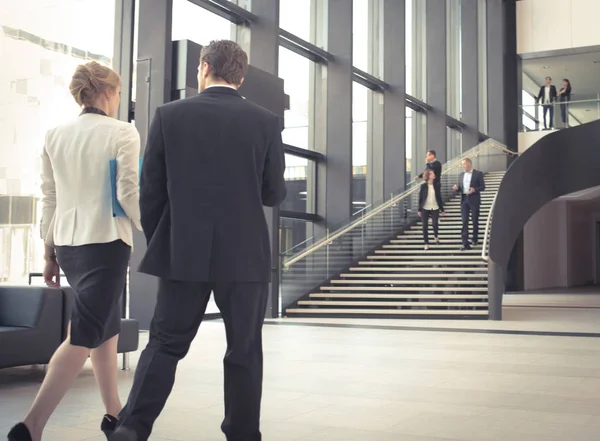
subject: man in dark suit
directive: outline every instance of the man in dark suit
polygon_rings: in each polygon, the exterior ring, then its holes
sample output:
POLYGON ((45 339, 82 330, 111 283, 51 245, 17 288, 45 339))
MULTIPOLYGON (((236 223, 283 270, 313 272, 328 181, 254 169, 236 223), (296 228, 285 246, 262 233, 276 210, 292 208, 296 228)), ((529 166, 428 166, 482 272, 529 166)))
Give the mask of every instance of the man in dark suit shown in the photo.
POLYGON ((548 112, 549 114, 549 128, 552 129, 554 124, 554 103, 557 97, 557 92, 555 86, 551 84, 552 80, 549 76, 545 78, 545 86, 541 86, 537 99, 538 104, 542 100, 543 109, 544 129, 548 128, 547 122, 546 120, 548 112))
POLYGON ((262 328, 267 301, 271 269, 270 241, 263 206, 278 206, 286 196, 284 153, 278 116, 242 98, 237 91, 247 70, 249 58, 239 45, 231 41, 212 41, 202 51, 198 76, 200 93, 195 97, 166 104, 158 108, 150 128, 142 171, 140 197, 141 219, 148 246, 139 271, 159 277, 157 301, 147 346, 140 357, 129 399, 119 418, 119 426, 110 441, 146 441, 173 387, 177 364, 186 354, 203 318, 211 291, 222 314, 227 337, 227 350, 224 358, 225 414, 222 429, 229 441, 257 441, 261 439, 259 426, 263 371, 262 328))
MULTIPOLYGON (((430 169, 434 171, 435 177, 434 184, 441 185, 442 167, 441 161, 437 160, 436 151, 432 149, 427 151, 426 160, 426 169, 430 169)), ((423 177, 423 173, 422 173, 416 177, 415 180, 419 179, 423 177)))
POLYGON ((461 232, 462 240, 462 246, 461 250, 470 250, 471 246, 468 239, 469 231, 469 215, 471 215, 473 226, 473 236, 472 245, 478 245, 479 223, 479 217, 481 201, 480 193, 485 190, 485 186, 484 177, 482 172, 474 169, 470 158, 466 158, 461 162, 464 172, 460 174, 459 181, 453 188, 456 191, 461 193, 461 206, 462 228, 461 232))

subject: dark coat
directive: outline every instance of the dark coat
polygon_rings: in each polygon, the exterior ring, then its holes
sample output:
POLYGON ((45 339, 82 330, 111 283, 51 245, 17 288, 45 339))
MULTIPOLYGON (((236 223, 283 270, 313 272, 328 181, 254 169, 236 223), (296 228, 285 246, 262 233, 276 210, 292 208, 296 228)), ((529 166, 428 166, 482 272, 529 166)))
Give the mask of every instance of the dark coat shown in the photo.
POLYGON ((141 219, 148 247, 139 269, 143 273, 173 280, 215 282, 269 282, 271 273, 270 239, 263 206, 278 206, 287 195, 284 177, 285 164, 280 125, 276 115, 244 99, 233 88, 213 87, 205 90, 195 97, 169 103, 158 108, 150 128, 143 162, 140 190, 141 219))
POLYGON ((461 203, 468 201, 470 205, 475 207, 479 207, 481 199, 480 193, 485 190, 484 176, 482 172, 474 169, 472 171, 472 176, 470 186, 476 190, 473 194, 469 195, 464 194, 463 184, 464 178, 464 172, 460 174, 459 181, 457 185, 461 194, 461 203))

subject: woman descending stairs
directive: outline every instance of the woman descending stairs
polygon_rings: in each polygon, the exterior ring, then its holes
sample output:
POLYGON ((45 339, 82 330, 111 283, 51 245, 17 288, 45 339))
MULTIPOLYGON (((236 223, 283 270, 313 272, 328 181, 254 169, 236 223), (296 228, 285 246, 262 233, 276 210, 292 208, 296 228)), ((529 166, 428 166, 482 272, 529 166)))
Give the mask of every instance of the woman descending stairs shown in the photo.
MULTIPOLYGON (((487 264, 482 258, 482 242, 468 250, 461 251, 461 225, 460 194, 445 204, 446 216, 440 218, 439 233, 440 244, 431 241, 430 249, 424 251, 421 221, 376 250, 333 280, 308 295, 286 310, 286 316, 303 317, 355 317, 488 318, 487 273, 487 264)), ((504 172, 488 173, 485 178, 486 190, 481 195, 481 207, 479 225, 480 235, 483 235, 494 197, 499 188, 504 172)))

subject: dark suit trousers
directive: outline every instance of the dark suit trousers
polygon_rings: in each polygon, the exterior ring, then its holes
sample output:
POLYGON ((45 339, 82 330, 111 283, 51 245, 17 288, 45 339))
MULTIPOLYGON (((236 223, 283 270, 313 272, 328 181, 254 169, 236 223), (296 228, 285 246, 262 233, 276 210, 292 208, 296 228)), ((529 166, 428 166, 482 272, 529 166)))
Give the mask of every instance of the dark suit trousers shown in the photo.
POLYGON ((225 417, 221 427, 228 441, 261 441, 259 426, 263 371, 262 328, 268 295, 268 283, 221 283, 183 282, 160 279, 157 302, 150 330, 149 342, 141 355, 128 401, 120 415, 119 424, 137 431, 138 441, 146 441, 150 435, 154 422, 162 410, 173 387, 178 362, 185 357, 202 321, 211 292, 214 292, 215 300, 222 314, 227 338, 227 348, 224 359, 224 385, 225 417))
POLYGON ((552 104, 545 104, 544 103, 543 108, 544 128, 553 128, 554 122, 554 105, 552 104), (548 112, 549 114, 549 125, 547 125, 547 121, 546 121, 548 112))
POLYGON ((473 225, 473 243, 478 243, 479 227, 479 218, 480 206, 477 202, 476 204, 470 203, 467 197, 464 198, 461 204, 462 229, 461 232, 462 243, 465 247, 469 246, 468 235, 469 237, 469 217, 473 218, 472 219, 473 225))
POLYGON ((438 223, 439 215, 440 210, 428 210, 422 209, 422 229, 424 241, 424 244, 427 245, 429 244, 429 217, 431 217, 433 226, 434 236, 438 238, 438 229, 439 221, 438 223))

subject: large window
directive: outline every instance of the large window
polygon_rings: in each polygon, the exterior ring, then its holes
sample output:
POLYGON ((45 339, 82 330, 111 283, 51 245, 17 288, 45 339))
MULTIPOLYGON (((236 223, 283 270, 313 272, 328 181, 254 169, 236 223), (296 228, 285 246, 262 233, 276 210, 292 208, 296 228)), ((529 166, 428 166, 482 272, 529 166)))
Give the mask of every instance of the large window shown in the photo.
POLYGON ((368 132, 368 106, 371 91, 358 83, 354 82, 352 93, 352 162, 353 176, 352 183, 352 214, 365 208, 367 204, 367 171, 369 151, 368 132))
POLYGON ((279 77, 284 80, 284 91, 289 96, 290 106, 289 110, 286 109, 284 118, 285 124, 285 128, 282 135, 284 143, 297 147, 307 149, 313 149, 313 144, 310 139, 310 129, 312 125, 311 118, 312 113, 310 109, 314 102, 311 92, 313 88, 311 77, 314 71, 313 62, 308 59, 280 46, 279 51, 279 77))
POLYGON ((426 59, 425 54, 426 28, 426 12, 425 10, 426 2, 419 0, 406 0, 405 5, 405 49, 406 53, 405 57, 406 79, 406 93, 424 101, 426 100, 426 59))
POLYGON ((405 110, 406 114, 405 123, 406 145, 405 149, 406 167, 406 171, 405 182, 408 183, 414 179, 414 173, 412 160, 413 156, 413 151, 415 144, 415 138, 414 134, 413 129, 415 122, 415 116, 416 112, 412 109, 407 107, 405 110))
POLYGON ((301 157, 290 154, 285 155, 286 164, 285 177, 287 188, 287 194, 285 199, 280 208, 285 211, 299 213, 315 213, 315 185, 316 165, 314 161, 301 157))
POLYGON ((312 0, 280 0, 279 21, 279 27, 298 37, 310 42, 314 42, 311 34, 312 24, 311 16, 312 0))
POLYGON ((233 39, 234 26, 230 21, 215 14, 186 0, 173 0, 172 33, 172 40, 190 40, 201 45, 207 45, 211 40, 226 39, 233 39))
POLYGON ((524 90, 522 90, 522 131, 531 131, 537 129, 537 108, 536 101, 535 97, 524 90))
POLYGON ((446 42, 447 58, 446 80, 447 90, 447 114, 457 119, 461 119, 462 109, 462 65, 461 32, 461 2, 458 0, 446 0, 447 24, 446 28, 447 34, 446 42))
POLYGON ((77 116, 80 110, 67 89, 76 65, 92 60, 111 66, 113 56, 115 0, 77 0, 45 1, 27 0, 20 2, 3 2, 0 35, 0 45, 4 62, 0 71, 0 210, 9 212, 11 216, 0 216, 0 282, 23 283, 29 272, 39 272, 43 267, 43 244, 39 236, 39 183, 39 159, 46 131, 77 116), (80 17, 95 17, 91 21, 80 17))

